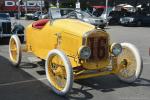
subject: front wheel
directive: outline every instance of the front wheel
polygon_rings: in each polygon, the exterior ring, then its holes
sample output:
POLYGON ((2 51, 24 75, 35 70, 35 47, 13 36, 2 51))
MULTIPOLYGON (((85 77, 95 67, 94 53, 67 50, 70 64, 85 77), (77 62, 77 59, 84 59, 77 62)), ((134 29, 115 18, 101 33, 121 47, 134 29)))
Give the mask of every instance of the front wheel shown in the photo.
POLYGON ((22 56, 21 49, 21 44, 19 39, 17 35, 12 35, 9 42, 9 51, 10 59, 12 63, 12 65, 16 67, 20 64, 22 56))
POLYGON ((49 85, 52 90, 57 94, 62 96, 67 94, 71 90, 73 83, 73 70, 70 62, 67 56, 60 50, 55 49, 51 51, 50 51, 46 60, 45 67, 46 71, 46 75, 49 83, 51 85, 49 85))
POLYGON ((118 69, 117 74, 117 75, 119 78, 121 80, 128 83, 131 83, 137 80, 140 76, 142 71, 143 65, 143 63, 141 57, 137 48, 133 45, 129 43, 121 43, 123 50, 122 48, 122 53, 119 55, 118 56, 116 61, 118 69))

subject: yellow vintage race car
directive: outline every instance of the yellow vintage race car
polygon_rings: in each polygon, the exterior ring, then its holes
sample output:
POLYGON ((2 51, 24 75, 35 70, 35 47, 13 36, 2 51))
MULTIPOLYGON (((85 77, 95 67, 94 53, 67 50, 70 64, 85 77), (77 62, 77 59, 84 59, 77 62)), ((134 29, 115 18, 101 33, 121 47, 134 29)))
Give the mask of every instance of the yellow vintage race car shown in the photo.
POLYGON ((10 59, 13 65, 17 67, 21 63, 22 51, 28 52, 32 52, 36 56, 42 60, 45 60, 45 66, 46 76, 49 83, 49 87, 56 93, 63 96, 67 94, 72 88, 74 79, 75 80, 89 78, 113 74, 117 76, 121 80, 128 83, 131 83, 137 80, 141 74, 142 70, 142 66, 143 66, 141 57, 137 49, 133 44, 127 43, 110 43, 110 38, 107 32, 92 25, 75 19, 63 19, 60 18, 52 20, 47 19, 39 20, 33 23, 26 27, 25 35, 26 37, 26 41, 25 48, 21 48, 20 40, 17 35, 13 35, 10 39, 9 45, 9 49, 10 59))

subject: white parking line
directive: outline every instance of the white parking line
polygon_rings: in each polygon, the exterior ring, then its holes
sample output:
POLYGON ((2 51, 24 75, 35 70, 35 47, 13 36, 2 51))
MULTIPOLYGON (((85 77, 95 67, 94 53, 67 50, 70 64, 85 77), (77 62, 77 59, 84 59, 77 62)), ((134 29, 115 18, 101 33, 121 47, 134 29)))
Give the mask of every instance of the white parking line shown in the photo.
POLYGON ((150 59, 150 57, 141 57, 144 59, 150 59))
POLYGON ((23 81, 14 82, 8 83, 0 84, 0 87, 4 86, 8 86, 20 84, 25 83, 38 81, 46 80, 48 78, 39 78, 41 79, 36 79, 23 81))
POLYGON ((142 64, 149 65, 150 63, 144 63, 142 64))

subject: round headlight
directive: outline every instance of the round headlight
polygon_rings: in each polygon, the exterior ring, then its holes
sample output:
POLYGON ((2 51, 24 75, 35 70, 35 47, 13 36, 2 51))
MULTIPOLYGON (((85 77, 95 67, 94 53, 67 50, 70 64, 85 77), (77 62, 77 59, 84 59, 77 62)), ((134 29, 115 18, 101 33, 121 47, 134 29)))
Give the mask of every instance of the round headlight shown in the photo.
POLYGON ((91 49, 90 48, 86 46, 82 46, 81 48, 80 46, 79 53, 79 57, 82 59, 88 59, 91 55, 91 49))
POLYGON ((122 47, 121 44, 115 43, 113 44, 112 44, 111 48, 111 52, 112 52, 114 56, 118 56, 122 51, 122 47))

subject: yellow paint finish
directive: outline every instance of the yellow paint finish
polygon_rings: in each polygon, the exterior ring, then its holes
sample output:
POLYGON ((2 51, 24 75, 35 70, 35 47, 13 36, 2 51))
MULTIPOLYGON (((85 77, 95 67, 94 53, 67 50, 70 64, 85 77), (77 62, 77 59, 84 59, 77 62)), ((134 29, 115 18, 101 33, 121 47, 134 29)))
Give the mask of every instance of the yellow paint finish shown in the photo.
POLYGON ((42 29, 36 29, 32 27, 32 24, 30 25, 26 28, 26 47, 28 52, 30 52, 30 51, 38 57, 42 59, 46 59, 47 56, 49 51, 53 49, 60 49, 64 51, 65 53, 69 58, 73 67, 79 66, 79 63, 74 59, 77 58, 78 58, 78 49, 81 47, 82 43, 82 38, 84 33, 92 30, 95 28, 94 26, 80 21, 79 20, 71 19, 59 19, 52 22, 48 22, 42 29))
POLYGON ((100 69, 108 66, 110 62, 109 59, 102 59, 104 60, 99 60, 95 61, 97 60, 93 61, 95 60, 91 61, 84 62, 82 66, 87 69, 91 69, 92 70, 96 69, 100 69))
POLYGON ((75 76, 74 79, 76 80, 81 79, 92 78, 93 77, 104 76, 112 74, 114 74, 110 71, 106 71, 106 72, 92 73, 93 74, 89 73, 90 74, 86 73, 88 74, 83 74, 75 76))
POLYGON ((87 32, 95 29, 95 26, 92 25, 81 21, 80 20, 72 19, 60 19, 53 22, 54 27, 55 26, 57 26, 57 27, 62 29, 63 31, 64 29, 64 32, 74 35, 82 37, 84 33, 86 33, 87 32))

